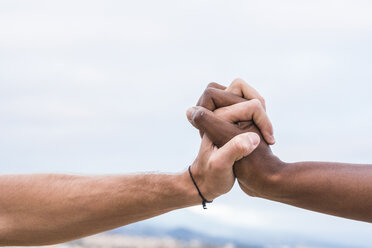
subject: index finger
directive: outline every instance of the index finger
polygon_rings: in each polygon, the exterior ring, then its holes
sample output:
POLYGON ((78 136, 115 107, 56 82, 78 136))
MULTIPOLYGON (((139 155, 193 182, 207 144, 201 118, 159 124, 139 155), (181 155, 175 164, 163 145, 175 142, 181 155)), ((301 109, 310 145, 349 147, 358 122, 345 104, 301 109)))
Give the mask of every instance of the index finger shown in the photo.
POLYGON ((257 90, 256 90, 251 86, 244 81, 243 79, 238 78, 234 80, 233 81, 230 85, 226 90, 227 91, 236 95, 244 98, 248 100, 257 99, 260 101, 265 110, 266 110, 266 107, 264 98, 259 94, 257 90))
POLYGON ((200 98, 197 104, 197 106, 201 106, 211 111, 213 111, 218 108, 229 106, 238 103, 243 102, 248 100, 246 99, 238 96, 225 90, 215 88, 207 87, 203 94, 200 98))
POLYGON ((273 128, 272 124, 265 111, 260 101, 256 99, 236 104, 218 109, 214 112, 217 116, 232 123, 244 121, 249 121, 253 120, 253 121, 257 126, 261 132, 267 142, 272 145, 275 143, 273 132, 273 128))

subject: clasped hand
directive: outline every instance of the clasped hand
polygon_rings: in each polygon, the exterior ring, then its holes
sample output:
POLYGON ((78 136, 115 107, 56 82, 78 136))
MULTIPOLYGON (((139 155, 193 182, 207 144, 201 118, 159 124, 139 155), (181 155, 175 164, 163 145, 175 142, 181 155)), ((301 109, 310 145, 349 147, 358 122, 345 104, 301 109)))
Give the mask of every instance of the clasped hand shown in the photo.
POLYGON ((195 107, 188 109, 187 117, 191 124, 199 130, 202 138, 202 142, 199 154, 191 168, 201 191, 208 200, 212 200, 217 197, 230 191, 233 186, 236 176, 242 190, 249 195, 264 197, 275 184, 276 173, 282 166, 281 162, 271 151, 269 146, 275 143, 272 125, 266 113, 265 101, 259 93, 241 79, 236 79, 227 87, 214 83, 209 84, 195 107))

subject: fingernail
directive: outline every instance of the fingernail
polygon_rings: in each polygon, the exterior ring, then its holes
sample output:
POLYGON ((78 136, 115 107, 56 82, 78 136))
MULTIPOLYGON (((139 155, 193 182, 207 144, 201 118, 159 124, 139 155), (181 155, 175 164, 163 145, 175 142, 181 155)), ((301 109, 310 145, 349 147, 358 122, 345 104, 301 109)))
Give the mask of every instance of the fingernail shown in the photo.
POLYGON ((271 142, 273 144, 277 143, 276 142, 276 141, 273 135, 270 136, 271 142))
POLYGON ((258 135, 254 133, 248 133, 249 137, 251 141, 254 146, 258 146, 258 145, 260 141, 260 139, 258 135))
POLYGON ((192 114, 194 113, 195 109, 196 108, 192 107, 188 109, 187 108, 186 114, 188 119, 191 120, 192 118, 192 114))

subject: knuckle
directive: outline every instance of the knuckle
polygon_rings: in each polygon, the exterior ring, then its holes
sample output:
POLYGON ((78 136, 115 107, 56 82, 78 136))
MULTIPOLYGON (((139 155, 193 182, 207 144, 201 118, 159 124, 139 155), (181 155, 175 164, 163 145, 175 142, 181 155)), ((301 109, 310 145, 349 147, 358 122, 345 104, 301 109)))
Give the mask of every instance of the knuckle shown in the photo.
POLYGON ((211 91, 209 87, 207 87, 204 91, 201 97, 201 99, 200 103, 202 104, 209 100, 211 97, 211 91))
POLYGON ((209 166, 213 168, 217 165, 218 165, 218 161, 215 156, 211 156, 209 159, 208 164, 209 162, 209 166))
POLYGON ((257 99, 253 99, 249 101, 251 102, 250 103, 253 109, 254 108, 256 110, 261 110, 259 109, 263 108, 261 101, 257 99))
POLYGON ((233 80, 231 84, 232 87, 242 87, 245 83, 245 81, 241 78, 237 78, 233 80))
POLYGON ((215 88, 209 87, 207 87, 204 92, 203 94, 205 97, 209 97, 209 98, 213 96, 215 93, 215 88))
POLYGON ((263 97, 259 97, 258 99, 262 104, 264 107, 266 105, 266 101, 263 97))
POLYGON ((211 156, 208 162, 211 169, 212 167, 213 171, 218 172, 224 170, 224 168, 223 164, 219 162, 219 159, 214 156, 211 156))
POLYGON ((200 101, 199 101, 198 105, 204 107, 208 109, 214 108, 213 99, 215 97, 216 93, 216 90, 217 89, 208 87, 204 91, 200 101))
POLYGON ((207 88, 215 88, 219 85, 218 84, 214 82, 210 82, 207 86, 207 88))

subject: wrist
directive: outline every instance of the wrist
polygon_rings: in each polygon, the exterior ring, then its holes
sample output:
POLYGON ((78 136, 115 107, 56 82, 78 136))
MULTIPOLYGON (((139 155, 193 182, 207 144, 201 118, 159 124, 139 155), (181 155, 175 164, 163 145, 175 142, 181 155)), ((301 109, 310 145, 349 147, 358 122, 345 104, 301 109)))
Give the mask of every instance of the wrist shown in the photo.
POLYGON ((260 193, 259 197, 272 200, 277 199, 283 194, 284 182, 285 177, 283 176, 283 172, 287 165, 287 163, 282 161, 277 157, 273 156, 272 160, 270 161, 270 165, 271 169, 266 173, 262 179, 262 183, 264 186, 260 192, 258 193, 260 193))
POLYGON ((233 172, 231 168, 227 170, 214 170, 210 164, 206 166, 210 168, 202 168, 202 166, 197 159, 190 168, 192 176, 189 175, 190 180, 193 184, 194 188, 194 192, 198 193, 199 198, 201 203, 205 200, 206 203, 210 202, 219 197, 229 192, 233 186, 235 179, 233 172))
POLYGON ((175 176, 175 183, 183 196, 183 201, 185 205, 184 207, 194 206, 197 205, 201 204, 201 199, 196 188, 191 179, 188 171, 187 170, 175 176))
POLYGON ((236 174, 240 186, 244 192, 251 196, 256 197, 271 199, 277 196, 281 192, 283 179, 282 170, 286 167, 286 163, 280 160, 276 155, 270 154, 270 155, 256 159, 252 156, 246 158, 240 161, 236 164, 235 169, 236 174))

